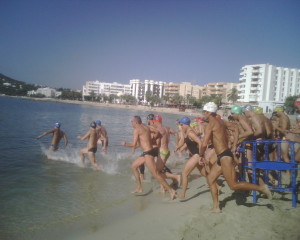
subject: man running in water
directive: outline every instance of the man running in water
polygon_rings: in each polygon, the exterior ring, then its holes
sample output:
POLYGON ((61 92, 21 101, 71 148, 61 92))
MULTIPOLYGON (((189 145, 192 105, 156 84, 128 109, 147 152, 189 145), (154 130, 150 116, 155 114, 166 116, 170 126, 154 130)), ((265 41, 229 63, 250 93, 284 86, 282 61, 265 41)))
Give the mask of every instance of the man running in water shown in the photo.
POLYGON ((106 129, 102 124, 100 120, 98 120, 94 123, 96 123, 96 129, 98 137, 98 141, 97 143, 102 145, 102 152, 107 153, 108 141, 108 135, 106 129))
POLYGON ((49 146, 49 150, 54 151, 58 150, 59 144, 61 139, 64 138, 65 143, 65 147, 67 146, 68 142, 68 140, 66 134, 60 129, 61 125, 58 121, 54 126, 54 129, 50 130, 46 132, 45 132, 37 137, 37 139, 39 139, 46 135, 53 133, 52 134, 52 142, 50 148, 49 146))
MULTIPOLYGON (((174 184, 179 185, 180 185, 181 179, 181 175, 175 174, 173 174, 169 168, 165 165, 170 155, 170 151, 168 146, 170 141, 170 133, 175 134, 175 131, 168 127, 162 125, 162 119, 161 115, 154 115, 153 119, 150 124, 152 126, 156 129, 157 129, 160 134, 160 139, 159 156, 157 156, 156 162, 157 170, 161 173, 164 178, 170 178, 172 179, 174 184)), ((162 185, 160 192, 164 192, 164 189, 162 185)))
POLYGON ((80 150, 81 159, 83 164, 85 164, 85 155, 88 154, 91 164, 98 170, 100 170, 100 166, 97 163, 95 158, 95 154, 97 151, 97 145, 98 137, 96 129, 96 124, 97 123, 93 122, 90 124, 90 128, 84 136, 78 136, 77 138, 81 140, 89 139, 88 140, 87 147, 80 150))
POLYGON ((211 140, 216 152, 218 157, 218 161, 213 165, 211 170, 207 177, 208 184, 209 184, 213 201, 213 205, 212 212, 218 213, 221 212, 219 205, 218 193, 218 189, 216 181, 222 173, 229 186, 233 190, 254 190, 259 191, 265 194, 271 199, 271 193, 267 185, 263 183, 260 185, 255 185, 250 183, 244 182, 237 182, 236 177, 236 173, 234 168, 232 152, 228 148, 228 141, 226 133, 226 128, 223 121, 216 118, 217 107, 215 103, 211 102, 204 105, 203 111, 203 115, 205 119, 209 122, 205 130, 204 139, 199 152, 200 158, 200 162, 204 162, 204 153, 209 143, 211 140))
POLYGON ((141 181, 138 170, 138 168, 140 165, 145 163, 149 171, 151 172, 152 176, 158 180, 170 194, 170 198, 172 201, 175 197, 175 192, 160 174, 157 172, 156 167, 154 160, 154 156, 158 153, 155 152, 159 149, 153 148, 151 140, 151 135, 150 128, 142 123, 140 116, 134 116, 131 121, 131 123, 134 129, 133 136, 133 140, 131 143, 127 143, 124 141, 121 142, 121 145, 133 148, 137 147, 138 143, 143 151, 142 155, 136 159, 132 165, 132 169, 137 183, 137 188, 131 193, 140 193, 143 191, 141 181))

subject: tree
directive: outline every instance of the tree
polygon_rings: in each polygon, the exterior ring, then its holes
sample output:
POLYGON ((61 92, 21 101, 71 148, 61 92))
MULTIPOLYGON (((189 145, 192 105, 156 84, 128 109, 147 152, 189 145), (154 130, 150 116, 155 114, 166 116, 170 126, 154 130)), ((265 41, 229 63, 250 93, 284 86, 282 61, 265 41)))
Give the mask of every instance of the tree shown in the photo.
POLYGON ((108 97, 108 99, 109 103, 113 103, 115 99, 118 99, 118 96, 115 94, 110 94, 108 97))
POLYGON ((174 104, 179 105, 182 103, 183 99, 183 97, 178 94, 176 94, 171 98, 171 102, 174 104))
POLYGON ((91 98, 93 102, 95 97, 96 96, 95 91, 92 90, 89 95, 91 98))
POLYGON ((216 103, 218 107, 222 104, 222 95, 220 94, 212 94, 211 96, 211 100, 209 101, 216 103))
POLYGON ((122 95, 121 98, 121 100, 126 102, 127 103, 131 102, 135 102, 136 100, 134 96, 130 95, 122 95))
POLYGON ((146 92, 146 99, 147 103, 150 103, 151 101, 151 99, 153 95, 152 90, 151 92, 150 90, 146 92))
POLYGON ((228 101, 230 101, 234 104, 238 99, 238 91, 236 87, 235 87, 231 89, 231 92, 227 95, 228 101))
POLYGON ((155 95, 154 94, 151 98, 150 102, 151 106, 154 106, 156 103, 156 105, 161 103, 162 101, 162 100, 159 96, 155 95))
POLYGON ((201 98, 202 105, 211 101, 211 96, 206 95, 201 98))
POLYGON ((170 94, 168 93, 165 95, 164 95, 162 99, 165 103, 166 104, 168 104, 170 100, 170 94))
POLYGON ((292 96, 286 97, 284 105, 286 109, 286 112, 289 113, 294 113, 296 110, 297 109, 295 105, 294 104, 295 100, 300 97, 299 96, 299 95, 297 96, 292 96))

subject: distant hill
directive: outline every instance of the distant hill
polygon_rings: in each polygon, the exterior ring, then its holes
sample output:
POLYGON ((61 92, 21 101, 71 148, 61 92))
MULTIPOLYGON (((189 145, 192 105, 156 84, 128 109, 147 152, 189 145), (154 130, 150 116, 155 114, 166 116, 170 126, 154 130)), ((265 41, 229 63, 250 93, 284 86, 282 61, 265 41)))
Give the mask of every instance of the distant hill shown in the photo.
POLYGON ((0 94, 3 94, 11 96, 26 96, 28 91, 35 90, 40 87, 39 85, 29 84, 28 84, 24 82, 13 79, 4 75, 0 73, 0 94))

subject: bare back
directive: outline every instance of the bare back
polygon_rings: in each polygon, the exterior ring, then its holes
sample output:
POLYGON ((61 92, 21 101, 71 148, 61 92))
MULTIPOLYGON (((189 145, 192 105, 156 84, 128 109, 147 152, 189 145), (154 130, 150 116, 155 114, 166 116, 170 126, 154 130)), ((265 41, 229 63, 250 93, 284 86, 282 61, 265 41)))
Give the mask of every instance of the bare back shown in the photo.
POLYGON ((56 128, 54 129, 53 130, 52 145, 58 145, 60 141, 63 137, 64 136, 64 132, 58 128, 56 128))
POLYGON ((215 149, 216 154, 218 155, 222 153, 227 149, 228 149, 228 142, 225 125, 223 121, 214 117, 213 117, 209 119, 209 122, 205 130, 204 139, 204 145, 206 145, 210 142, 208 141, 211 140, 213 145, 215 149))
POLYGON ((90 129, 89 132, 89 138, 87 146, 89 149, 92 148, 97 148, 97 144, 98 136, 97 131, 94 129, 90 129))

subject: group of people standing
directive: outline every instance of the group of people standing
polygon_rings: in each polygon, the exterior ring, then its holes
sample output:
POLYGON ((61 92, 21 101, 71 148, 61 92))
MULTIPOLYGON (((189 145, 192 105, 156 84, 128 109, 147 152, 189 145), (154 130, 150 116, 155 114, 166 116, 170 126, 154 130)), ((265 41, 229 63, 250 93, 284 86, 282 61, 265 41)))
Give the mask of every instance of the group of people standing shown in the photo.
MULTIPOLYGON (((253 108, 249 104, 243 107, 236 105, 231 108, 231 114, 226 121, 217 114, 218 107, 215 103, 210 102, 204 105, 201 118, 195 118, 192 124, 190 117, 183 117, 177 121, 178 131, 162 124, 162 115, 148 114, 147 119, 147 124, 143 124, 140 116, 132 116, 131 123, 133 130, 133 138, 131 142, 122 141, 121 145, 131 148, 133 153, 138 146, 142 149, 142 154, 134 160, 131 166, 137 185, 131 193, 143 193, 142 182, 144 178, 145 165, 153 177, 160 183, 162 192, 167 191, 172 201, 175 197, 185 198, 188 184, 188 176, 196 167, 206 179, 210 189, 213 202, 212 212, 220 212, 219 201, 219 187, 216 180, 223 175, 231 190, 253 190, 261 192, 271 198, 271 193, 267 185, 261 180, 258 185, 247 182, 242 182, 237 180, 240 161, 237 149, 244 140, 260 140, 280 138, 288 138, 293 141, 300 140, 300 115, 297 116, 297 124, 291 129, 289 117, 285 114, 283 106, 276 106, 271 119, 267 118, 260 107, 253 108), (176 146, 173 152, 187 151, 189 157, 183 169, 181 174, 175 174, 165 165, 171 153, 169 146, 171 133, 176 136, 176 146), (176 189, 181 184, 181 192, 176 194, 176 189), (173 183, 170 185, 166 179, 172 179, 173 183)), ((102 152, 107 152, 108 138, 106 130, 99 120, 91 123, 89 131, 83 136, 77 136, 82 140, 89 139, 87 147, 80 151, 82 162, 85 163, 85 155, 88 154, 91 164, 97 169, 101 169, 95 159, 98 144, 102 143, 102 152)), ((51 149, 56 151, 60 139, 64 138, 67 145, 68 140, 64 132, 60 130, 60 124, 56 124, 54 130, 49 131, 37 137, 39 138, 53 132, 51 149)), ((282 157, 285 161, 289 161, 289 148, 282 144, 282 157)), ((300 149, 296 154, 296 161, 300 156, 300 149)), ((270 151, 270 160, 276 151, 270 151)), ((249 149, 247 154, 250 159, 252 153, 249 149)))

